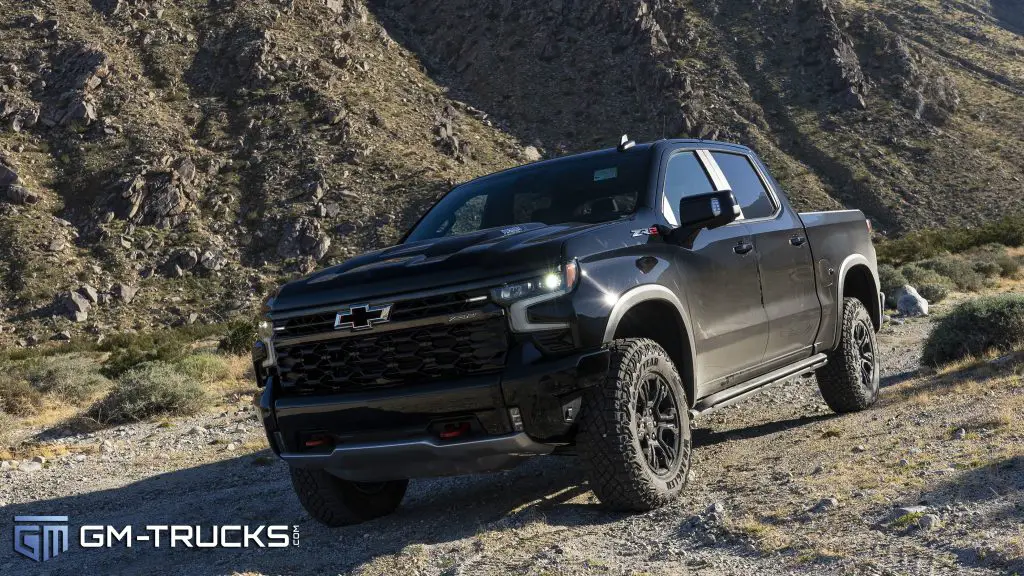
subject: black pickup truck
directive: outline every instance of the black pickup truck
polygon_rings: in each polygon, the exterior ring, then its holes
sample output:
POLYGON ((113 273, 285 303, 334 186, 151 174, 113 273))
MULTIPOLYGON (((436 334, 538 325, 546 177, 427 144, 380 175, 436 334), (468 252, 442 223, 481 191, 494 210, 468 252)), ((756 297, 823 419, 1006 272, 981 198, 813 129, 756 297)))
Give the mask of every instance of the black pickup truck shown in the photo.
POLYGON ((396 246, 369 253, 288 283, 267 299, 253 358, 262 395, 260 410, 271 448, 288 463, 299 500, 313 517, 328 525, 349 524, 388 514, 401 503, 409 479, 507 469, 534 455, 577 453, 594 493, 614 509, 645 510, 671 502, 687 482, 691 451, 691 421, 697 414, 737 401, 769 384, 814 371, 825 402, 836 412, 861 410, 875 402, 880 382, 875 334, 882 323, 881 297, 869 224, 859 210, 796 213, 760 159, 748 147, 701 140, 667 140, 637 145, 625 140, 616 148, 543 161, 489 175, 455 187, 432 207, 396 246))

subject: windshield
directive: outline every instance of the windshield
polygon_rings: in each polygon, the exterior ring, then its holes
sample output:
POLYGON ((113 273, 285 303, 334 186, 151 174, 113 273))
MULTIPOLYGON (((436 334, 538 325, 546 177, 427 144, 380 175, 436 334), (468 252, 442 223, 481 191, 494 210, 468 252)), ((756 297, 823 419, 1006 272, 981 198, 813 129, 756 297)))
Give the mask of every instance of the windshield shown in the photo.
POLYGON ((560 224, 573 222, 592 223, 610 221, 632 214, 647 184, 650 153, 649 149, 624 152, 605 151, 522 168, 485 177, 455 188, 437 203, 407 236, 407 242, 457 235, 500 226, 528 223, 560 224))

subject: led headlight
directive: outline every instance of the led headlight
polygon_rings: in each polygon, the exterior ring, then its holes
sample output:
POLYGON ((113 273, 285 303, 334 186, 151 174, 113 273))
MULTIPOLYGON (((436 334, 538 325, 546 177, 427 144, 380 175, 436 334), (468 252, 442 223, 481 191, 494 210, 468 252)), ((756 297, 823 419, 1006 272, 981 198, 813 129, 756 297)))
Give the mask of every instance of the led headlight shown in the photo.
POLYGON ((577 278, 577 263, 573 261, 554 271, 526 280, 510 283, 492 290, 492 299, 501 304, 508 304, 519 301, 547 295, 559 295, 570 291, 574 288, 577 278))
POLYGON ((511 329, 516 332, 526 332, 567 328, 567 322, 556 322, 540 323, 531 321, 527 312, 531 306, 559 297, 572 291, 578 280, 578 264, 573 261, 555 270, 523 281, 513 282, 492 290, 491 296, 493 300, 508 307, 511 329))

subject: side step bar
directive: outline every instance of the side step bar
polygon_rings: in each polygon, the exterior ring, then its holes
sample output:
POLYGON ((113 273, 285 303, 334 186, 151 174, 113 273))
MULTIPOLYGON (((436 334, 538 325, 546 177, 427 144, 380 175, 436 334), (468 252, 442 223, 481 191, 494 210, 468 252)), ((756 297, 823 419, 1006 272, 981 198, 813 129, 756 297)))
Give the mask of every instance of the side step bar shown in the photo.
POLYGON ((827 364, 827 357, 823 352, 794 364, 779 369, 737 386, 732 387, 706 397, 698 401, 694 407, 689 411, 691 419, 718 408, 730 405, 745 399, 761 389, 770 385, 784 380, 794 375, 813 371, 827 364))

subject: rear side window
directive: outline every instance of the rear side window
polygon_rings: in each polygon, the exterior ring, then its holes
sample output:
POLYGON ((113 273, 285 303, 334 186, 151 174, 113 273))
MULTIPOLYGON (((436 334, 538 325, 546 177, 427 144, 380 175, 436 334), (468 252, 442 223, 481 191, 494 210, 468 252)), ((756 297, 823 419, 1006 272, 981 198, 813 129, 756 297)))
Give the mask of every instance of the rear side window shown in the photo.
POLYGON ((758 174, 747 157, 743 155, 718 152, 711 152, 714 158, 729 184, 733 193, 741 207, 745 219, 757 219, 771 216, 775 211, 775 206, 758 174))
POLYGON ((662 210, 666 218, 671 225, 678 225, 679 221, 678 209, 680 200, 685 197, 707 193, 715 190, 701 163, 694 152, 689 151, 676 154, 671 157, 667 167, 662 210))

